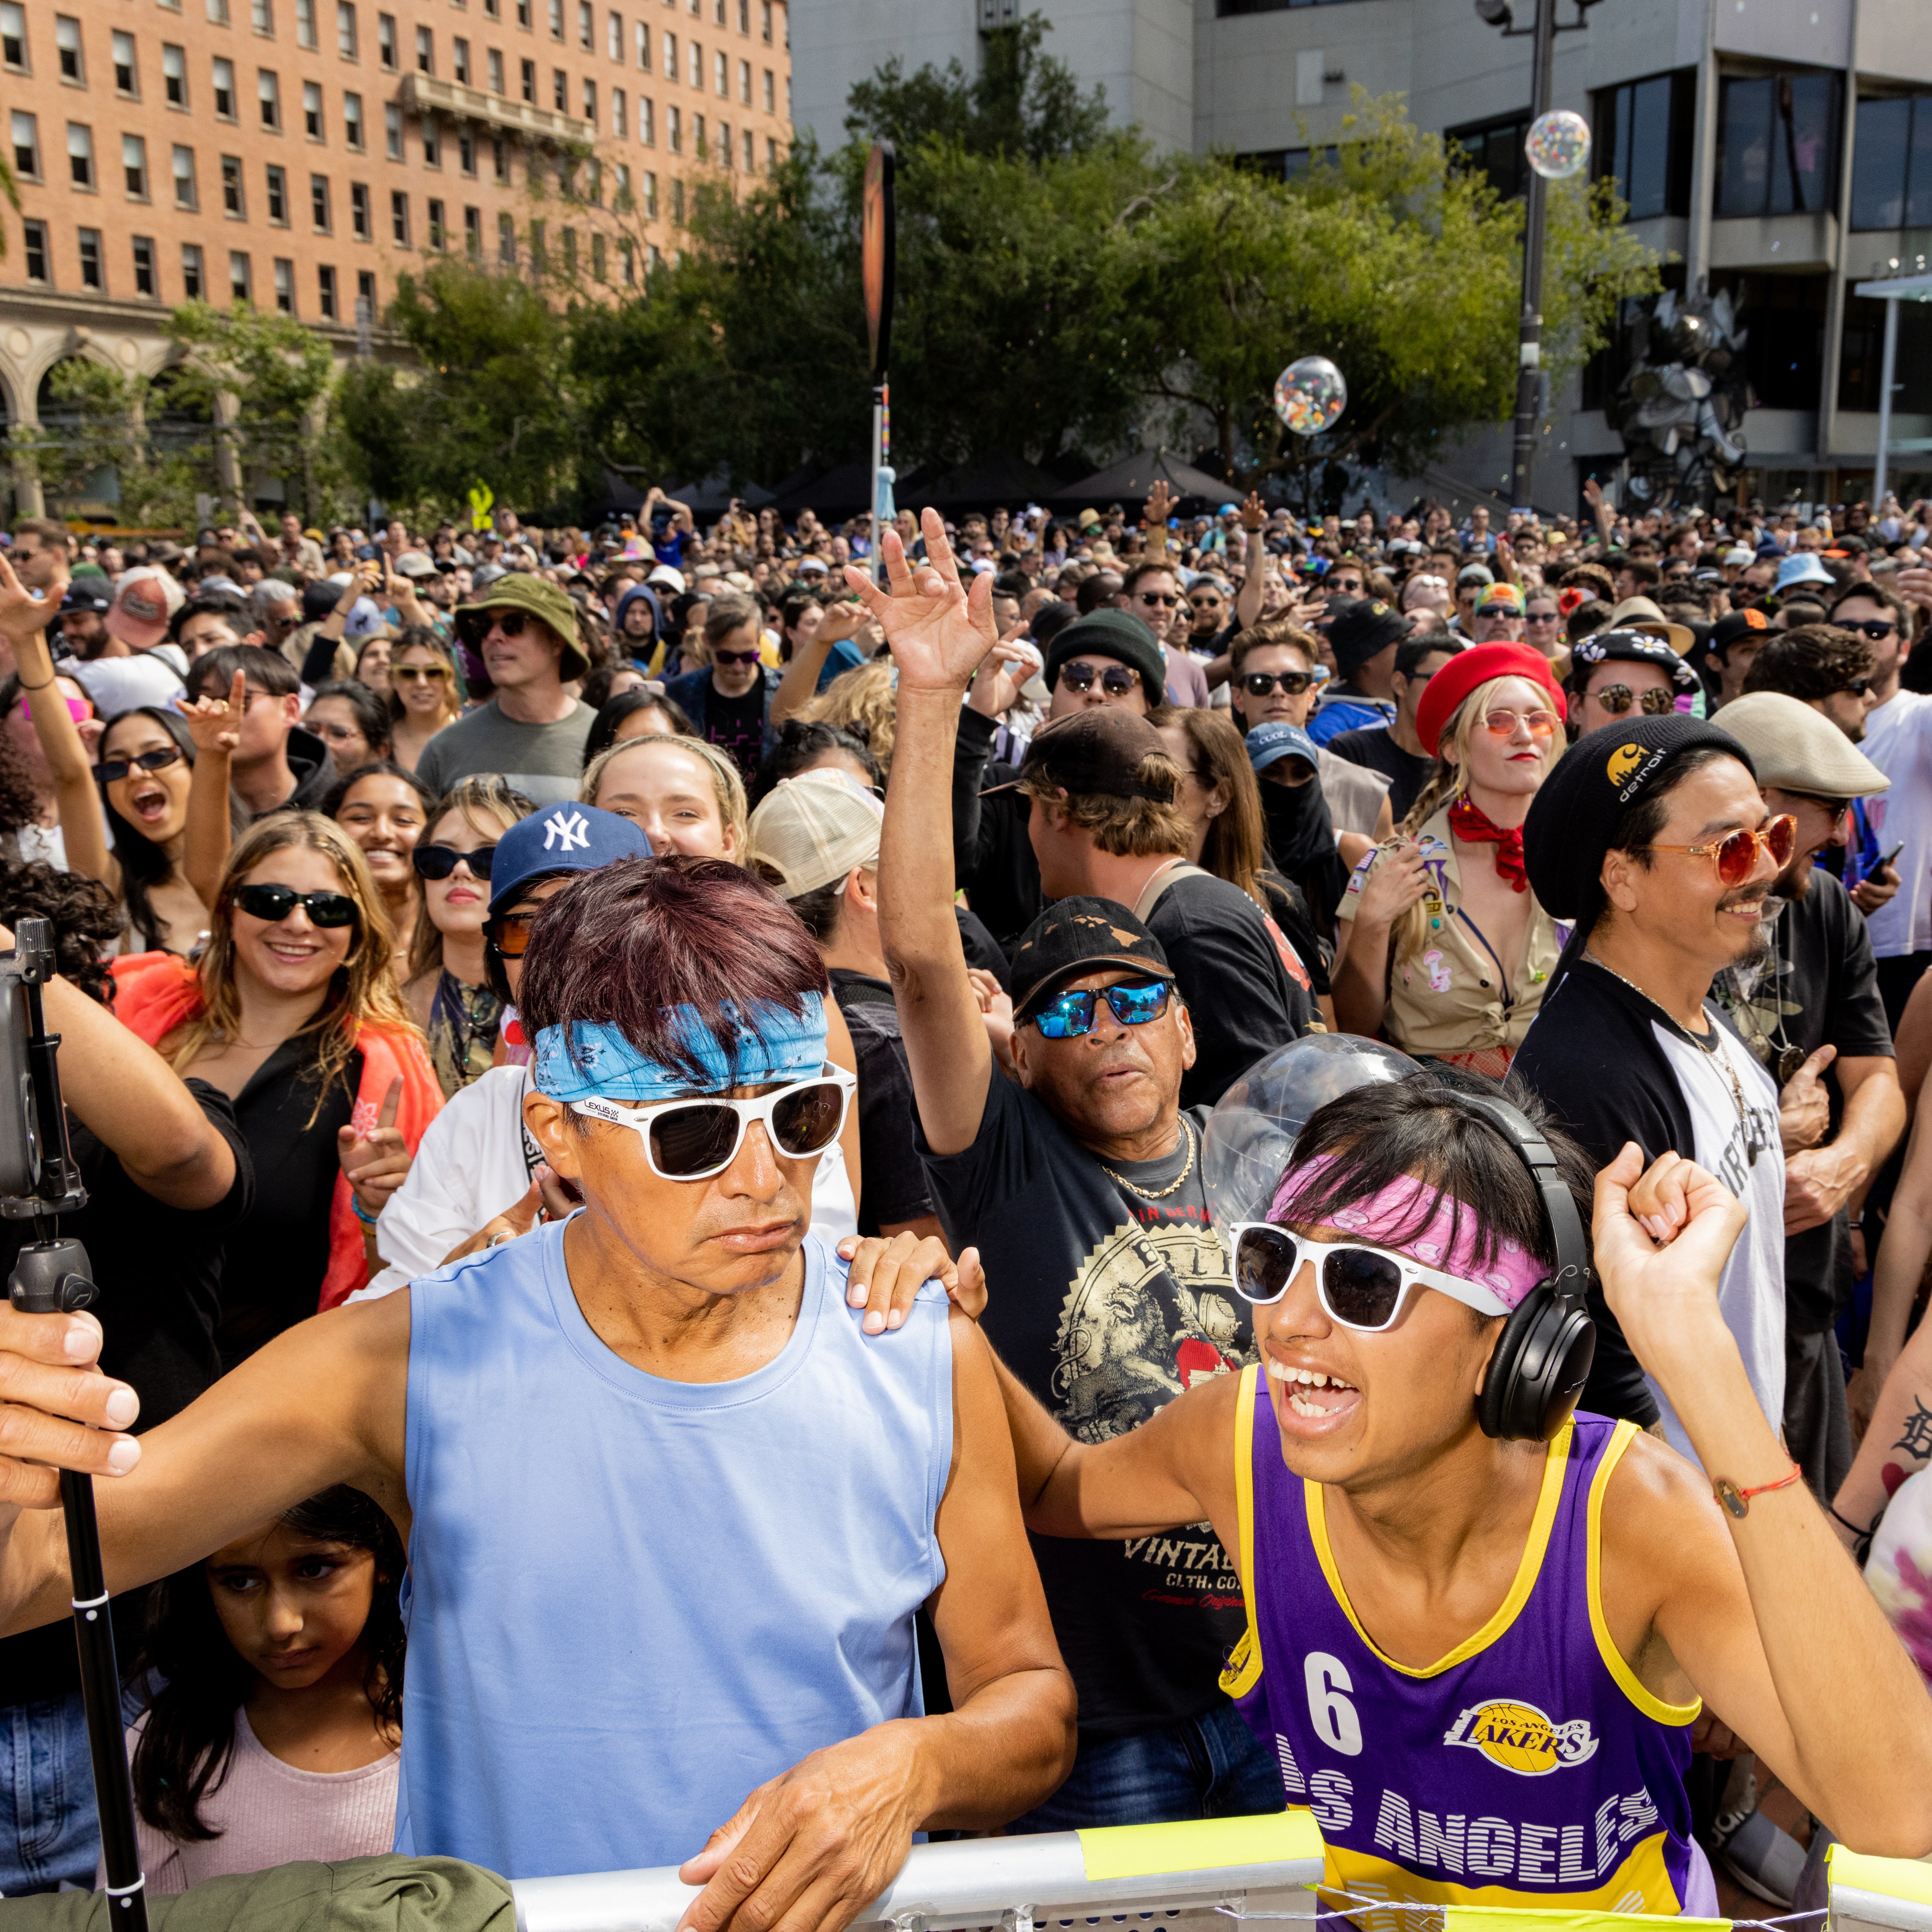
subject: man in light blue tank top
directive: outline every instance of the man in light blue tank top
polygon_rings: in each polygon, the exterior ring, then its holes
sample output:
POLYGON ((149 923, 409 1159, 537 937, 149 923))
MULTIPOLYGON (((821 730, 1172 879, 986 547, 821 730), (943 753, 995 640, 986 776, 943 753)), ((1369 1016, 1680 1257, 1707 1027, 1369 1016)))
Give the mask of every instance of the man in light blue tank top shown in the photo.
MULTIPOLYGON (((332 1483, 350 1483, 381 1502, 408 1537, 410 1559, 399 1848, 462 1857, 514 1877, 679 1863, 706 1890, 691 1923, 716 1932, 747 1899, 810 1932, 836 1932, 890 1882, 920 1829, 998 1826, 1045 1798, 1072 1762, 1074 1706, 1023 1528, 991 1352, 935 1282, 880 1333, 868 1333, 836 1256, 806 1231, 814 1162, 842 1125, 852 1082, 825 1059, 824 971, 809 935, 776 894, 732 865, 674 857, 627 860, 564 885, 535 919, 520 992, 536 1054, 525 1120, 554 1169, 581 1190, 584 1212, 446 1267, 386 1299, 334 1310, 286 1333, 179 1417, 139 1438, 122 1436, 134 1392, 85 1369, 99 1340, 92 1317, 0 1314, 0 1383, 44 1430, 26 1453, 112 1477, 98 1485, 103 1547, 116 1591, 177 1570, 332 1483), (926 1606, 944 1652, 953 1710, 924 1716, 912 1620, 926 1606)), ((66 1615, 66 1564, 50 1468, 0 1458, 0 1632, 66 1615)))

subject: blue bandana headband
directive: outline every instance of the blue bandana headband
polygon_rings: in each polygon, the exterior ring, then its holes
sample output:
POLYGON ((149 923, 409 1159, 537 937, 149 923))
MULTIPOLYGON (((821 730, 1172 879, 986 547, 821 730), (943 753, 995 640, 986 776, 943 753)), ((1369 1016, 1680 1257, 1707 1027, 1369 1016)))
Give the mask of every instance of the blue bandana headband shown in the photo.
POLYGON ((657 1061, 644 1055, 615 1025, 580 1022, 541 1029, 536 1038, 532 1070, 538 1090, 566 1104, 598 1097, 642 1105, 668 1100, 700 1090, 800 1080, 818 1075, 824 1064, 828 1031, 822 996, 814 992, 803 995, 804 1013, 796 1016, 776 1005, 762 1003, 746 1012, 728 1001, 720 1012, 734 1031, 731 1051, 723 1047, 694 1005, 671 1010, 679 1042, 702 1071, 695 1081, 688 1070, 657 1061))

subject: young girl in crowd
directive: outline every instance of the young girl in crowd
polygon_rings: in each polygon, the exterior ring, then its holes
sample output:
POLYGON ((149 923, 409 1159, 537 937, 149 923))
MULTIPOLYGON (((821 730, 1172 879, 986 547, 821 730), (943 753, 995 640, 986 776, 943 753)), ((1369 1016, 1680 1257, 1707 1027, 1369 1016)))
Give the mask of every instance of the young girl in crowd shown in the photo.
POLYGON ((387 660, 385 687, 390 721, 391 758, 412 772, 430 738, 461 716, 462 704, 454 659, 443 640, 425 626, 410 626, 398 638, 387 660))
POLYGON ((368 1496, 338 1485, 227 1544, 202 1563, 157 1586, 149 1600, 147 1640, 137 1668, 158 1673, 163 1688, 128 1733, 142 1864, 150 1892, 172 1894, 208 1879, 302 1860, 334 1861, 386 1852, 393 1844, 399 1768, 405 1634, 398 1599, 406 1557, 394 1525, 368 1496))
POLYGON ((386 911, 359 850, 333 822, 316 813, 288 811, 253 825, 230 851, 214 899, 208 944, 197 968, 163 953, 116 960, 117 1016, 170 1060, 178 1073, 202 1078, 230 1095, 256 1172, 250 1209, 230 1234, 219 1340, 227 1367, 306 1316, 341 1301, 367 1279, 366 1232, 402 1176, 442 1097, 422 1036, 402 1005, 389 964, 394 944, 386 911))
POLYGON ((323 814, 335 820, 362 851, 385 907, 397 944, 394 964, 398 984, 407 977, 407 956, 421 904, 420 886, 410 856, 428 821, 435 800, 428 788, 410 770, 386 759, 364 766, 340 781, 322 800, 323 814))
POLYGON ((346 774, 389 755, 390 725, 386 707, 374 692, 352 679, 328 681, 318 688, 303 719, 306 727, 326 743, 338 773, 346 774))
POLYGON ((404 998, 412 1018, 425 1034, 442 1094, 448 1099, 490 1068, 503 1005, 488 982, 483 929, 490 900, 490 856, 504 831, 536 808, 533 802, 494 774, 472 776, 460 782, 436 806, 428 832, 413 849, 413 867, 422 883, 422 903, 413 934, 404 998))

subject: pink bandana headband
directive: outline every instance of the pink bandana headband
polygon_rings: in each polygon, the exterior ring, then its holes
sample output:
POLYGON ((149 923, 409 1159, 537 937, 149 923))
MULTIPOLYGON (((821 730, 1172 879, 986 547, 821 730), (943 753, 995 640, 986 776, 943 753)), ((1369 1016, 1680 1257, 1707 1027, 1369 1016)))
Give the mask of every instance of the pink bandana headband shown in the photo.
MULTIPOLYGON (((1472 1206, 1408 1176, 1402 1176, 1366 1199, 1331 1213, 1327 1221, 1369 1243, 1406 1254, 1426 1266, 1488 1288, 1513 1310, 1550 1272, 1515 1241, 1499 1239, 1492 1258, 1479 1267, 1476 1258, 1485 1244, 1481 1216, 1472 1206), (1418 1207, 1431 1197, 1436 1200, 1435 1210, 1419 1228, 1414 1228, 1418 1207), (1398 1239, 1390 1238, 1389 1231, 1410 1229, 1398 1239)), ((1269 1211, 1269 1220, 1280 1222, 1290 1204, 1308 1192, 1311 1182, 1337 1157, 1323 1155, 1285 1172, 1269 1211)))

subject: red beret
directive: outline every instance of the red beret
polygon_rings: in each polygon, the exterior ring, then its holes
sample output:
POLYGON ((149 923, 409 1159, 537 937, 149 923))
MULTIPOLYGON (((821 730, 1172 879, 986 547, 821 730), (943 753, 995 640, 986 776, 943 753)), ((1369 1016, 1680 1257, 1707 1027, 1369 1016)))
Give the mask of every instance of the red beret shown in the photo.
POLYGON ((1498 641, 1478 645, 1458 653, 1430 678, 1417 713, 1417 729, 1425 752, 1436 756, 1441 734, 1458 707, 1478 687, 1496 679, 1517 676, 1538 685, 1546 692, 1559 721, 1566 716, 1565 698, 1552 676, 1548 661, 1536 649, 1522 644, 1498 641))

